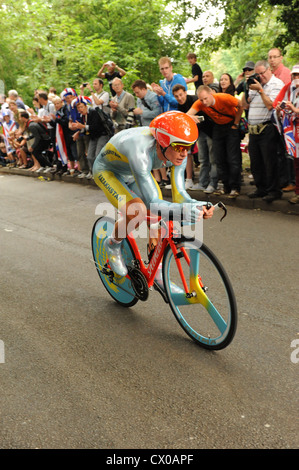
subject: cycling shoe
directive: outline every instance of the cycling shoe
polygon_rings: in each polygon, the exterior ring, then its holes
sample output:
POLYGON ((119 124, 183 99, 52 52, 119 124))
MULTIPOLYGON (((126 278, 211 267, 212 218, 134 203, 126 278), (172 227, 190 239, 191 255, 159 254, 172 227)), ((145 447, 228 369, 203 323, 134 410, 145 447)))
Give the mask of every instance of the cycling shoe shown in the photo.
POLYGON ((118 244, 111 242, 111 238, 107 238, 104 242, 104 246, 106 250, 108 257, 109 263, 111 268, 114 273, 120 276, 125 276, 128 272, 127 268, 123 260, 123 258, 121 252, 121 243, 118 244))

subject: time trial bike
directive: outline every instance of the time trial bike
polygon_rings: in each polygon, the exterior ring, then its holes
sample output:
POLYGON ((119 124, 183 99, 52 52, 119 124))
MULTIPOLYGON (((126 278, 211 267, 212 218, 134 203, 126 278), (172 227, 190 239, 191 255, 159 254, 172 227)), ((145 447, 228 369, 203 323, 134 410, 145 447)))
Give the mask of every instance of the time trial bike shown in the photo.
MULTIPOLYGON (((146 217, 149 226, 159 230, 158 243, 147 260, 143 260, 133 232, 127 235, 122 244, 122 255, 128 269, 128 274, 120 277, 111 270, 104 243, 105 239, 112 234, 115 223, 114 219, 103 215, 94 223, 91 239, 93 258, 97 271, 104 286, 110 295, 116 302, 125 307, 131 307, 139 301, 146 301, 152 288, 158 291, 169 305, 176 319, 185 332, 201 347, 211 350, 219 350, 228 346, 234 338, 237 325, 237 305, 231 282, 221 263, 210 249, 193 236, 184 236, 181 232, 176 230, 173 220, 160 217, 153 222, 151 216, 146 217), (154 279, 162 261, 162 269, 163 287, 154 279)), ((224 203, 220 202, 213 207, 225 211, 221 221, 225 216, 227 211, 224 203)))

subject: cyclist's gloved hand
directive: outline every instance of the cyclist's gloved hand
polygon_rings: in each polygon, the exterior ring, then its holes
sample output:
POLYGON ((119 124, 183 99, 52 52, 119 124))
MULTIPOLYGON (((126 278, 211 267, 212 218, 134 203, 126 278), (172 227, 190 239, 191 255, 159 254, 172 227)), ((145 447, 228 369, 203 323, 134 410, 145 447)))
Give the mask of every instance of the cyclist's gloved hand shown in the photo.
POLYGON ((203 216, 203 212, 202 207, 198 204, 200 203, 187 203, 183 204, 183 210, 182 212, 183 216, 183 220, 190 223, 194 223, 198 221, 203 216))

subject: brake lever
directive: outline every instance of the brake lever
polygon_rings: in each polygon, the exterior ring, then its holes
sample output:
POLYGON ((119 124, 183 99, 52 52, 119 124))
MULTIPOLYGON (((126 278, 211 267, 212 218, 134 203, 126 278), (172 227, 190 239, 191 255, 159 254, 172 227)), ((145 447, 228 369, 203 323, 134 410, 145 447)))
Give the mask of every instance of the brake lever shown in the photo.
POLYGON ((225 205, 220 201, 221 202, 219 202, 213 206, 213 204, 209 202, 206 204, 206 208, 209 210, 212 207, 214 207, 215 212, 216 211, 220 209, 222 209, 224 211, 224 215, 221 217, 220 222, 226 217, 227 213, 227 209, 225 205))

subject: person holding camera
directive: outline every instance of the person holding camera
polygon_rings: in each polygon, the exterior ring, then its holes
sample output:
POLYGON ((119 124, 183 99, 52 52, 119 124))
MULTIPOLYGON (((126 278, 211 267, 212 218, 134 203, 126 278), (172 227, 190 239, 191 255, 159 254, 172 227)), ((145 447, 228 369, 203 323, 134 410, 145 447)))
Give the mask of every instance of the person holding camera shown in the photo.
POLYGON ((107 113, 110 113, 109 104, 109 93, 104 90, 103 89, 104 83, 102 79, 96 77, 93 81, 92 87, 89 82, 83 83, 80 87, 81 95, 84 95, 84 88, 87 88, 90 92, 93 105, 93 107, 98 107, 103 110, 107 113))
POLYGON ((242 103, 245 109, 248 109, 249 139, 249 144, 248 148, 250 157, 251 166, 251 170, 256 187, 255 191, 248 194, 248 198, 255 198, 262 197, 264 201, 271 203, 276 199, 280 199, 282 195, 279 182, 279 163, 278 159, 279 145, 279 136, 277 131, 271 120, 273 106, 273 102, 284 85, 282 81, 273 75, 268 62, 264 60, 260 60, 255 65, 254 74, 249 77, 247 81, 247 85, 249 89, 249 95, 246 101, 244 94, 242 98, 242 103))
POLYGON ((103 79, 107 79, 110 87, 111 95, 114 96, 116 95, 116 91, 113 88, 112 83, 115 77, 120 79, 124 76, 126 75, 126 71, 121 68, 112 61, 107 61, 109 62, 104 63, 98 72, 97 76, 103 79), (107 68, 107 72, 103 72, 105 68, 107 68))
POLYGON ((133 95, 128 92, 124 91, 124 84, 120 78, 115 78, 112 83, 112 86, 116 94, 111 100, 109 104, 111 109, 111 116, 115 124, 115 133, 120 132, 120 131, 134 126, 135 122, 133 110, 135 109, 135 100, 133 95))

